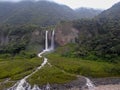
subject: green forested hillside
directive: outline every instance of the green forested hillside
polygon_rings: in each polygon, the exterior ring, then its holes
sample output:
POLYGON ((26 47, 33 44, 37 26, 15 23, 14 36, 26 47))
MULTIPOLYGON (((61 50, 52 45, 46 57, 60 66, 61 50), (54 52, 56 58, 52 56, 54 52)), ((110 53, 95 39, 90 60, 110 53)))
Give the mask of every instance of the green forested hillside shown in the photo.
MULTIPOLYGON (((55 3, 51 2, 42 1, 38 2, 32 2, 24 1, 26 2, 13 3, 0 3, 2 6, 0 4, 0 7, 5 9, 5 11, 2 10, 4 9, 0 9, 2 12, 1 16, 5 18, 6 19, 2 21, 2 18, 1 22, 4 22, 4 26, 3 23, 0 28, 1 35, 0 36, 0 45, 1 49, 0 49, 2 53, 18 53, 23 50, 28 50, 35 49, 35 53, 39 51, 40 45, 43 45, 44 41, 43 36, 45 32, 42 32, 43 30, 44 29, 34 24, 36 24, 46 26, 53 24, 61 20, 73 19, 77 18, 74 11, 68 7, 63 5, 59 5, 55 3), (6 5, 8 4, 8 7, 12 7, 10 8, 4 7, 4 4, 6 5), (12 13, 7 11, 12 10, 12 13), (12 25, 10 24, 15 24, 16 26, 12 25), (21 24, 27 24, 25 25, 19 25, 21 24), (14 8, 17 7, 20 6, 19 8, 14 8), (7 23, 11 23, 7 25, 6 26, 7 23), (6 13, 5 17, 4 15, 6 13)), ((56 31, 58 39, 57 38, 56 42, 60 41, 60 43, 70 42, 74 42, 75 43, 75 47, 73 47, 72 51, 64 52, 63 54, 64 56, 81 57, 91 58, 95 60, 100 59, 98 58, 106 59, 110 61, 111 61, 116 58, 117 62, 120 55, 120 28, 119 30, 120 24, 120 19, 119 15, 120 9, 119 10, 120 2, 109 9, 103 12, 99 15, 92 19, 79 19, 71 21, 63 21, 57 26, 56 27, 56 31), (60 29, 64 29, 61 32, 63 33, 59 33, 60 29), (67 31, 67 36, 66 34, 67 31)), ((43 48, 43 46, 40 47, 43 48)))
POLYGON ((79 18, 93 18, 98 15, 103 11, 98 9, 87 8, 81 7, 83 8, 79 8, 75 10, 79 18))
MULTIPOLYGON (((71 23, 73 23, 73 27, 78 30, 78 37, 76 37, 75 41, 75 45, 69 46, 68 44, 67 48, 69 47, 73 47, 73 49, 66 49, 67 50, 69 51, 64 52, 63 56, 76 57, 81 57, 94 60, 98 60, 101 59, 112 62, 115 62, 120 60, 120 28, 120 16, 119 18, 120 11, 120 7, 119 9, 120 3, 116 4, 114 6, 107 10, 101 13, 100 15, 93 19, 92 20, 88 19, 84 19, 76 20, 71 23)), ((63 32, 64 34, 64 30, 62 30, 63 32)), ((66 48, 65 46, 64 50, 65 48, 66 48)))
POLYGON ((24 52, 22 51, 27 51, 32 54, 36 54, 38 52, 42 50, 44 41, 44 37, 45 33, 44 28, 34 25, 23 25, 17 26, 7 25, 4 25, 0 26, 0 54, 10 54, 15 55, 21 52, 21 51, 24 52))
POLYGON ((66 6, 56 4, 56 3, 44 1, 35 2, 29 1, 20 1, 22 2, 14 3, 4 2, 0 2, 0 12, 1 17, 0 19, 3 19, 0 22, 12 24, 24 24, 29 23, 27 24, 33 23, 31 24, 45 25, 49 25, 54 24, 61 20, 63 20, 74 19, 75 17, 73 10, 66 6))
POLYGON ((9 2, 0 2, 0 23, 17 25, 22 24, 35 24, 45 26, 56 24, 58 22, 62 20, 70 20, 82 18, 86 18, 77 13, 82 13, 82 15, 86 14, 87 11, 88 13, 89 18, 93 18, 94 16, 99 14, 100 12, 98 10, 94 11, 93 10, 91 14, 91 9, 85 9, 88 10, 83 12, 82 10, 77 11, 72 9, 67 6, 58 4, 53 2, 45 1, 36 1, 38 2, 32 1, 23 1, 15 3, 9 2))

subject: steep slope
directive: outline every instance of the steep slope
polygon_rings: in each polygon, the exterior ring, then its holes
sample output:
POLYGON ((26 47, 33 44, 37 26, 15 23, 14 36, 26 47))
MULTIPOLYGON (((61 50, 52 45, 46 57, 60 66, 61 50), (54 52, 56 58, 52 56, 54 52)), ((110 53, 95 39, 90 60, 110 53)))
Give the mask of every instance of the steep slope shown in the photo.
POLYGON ((16 54, 23 50, 23 51, 26 50, 32 53, 34 52, 35 53, 39 52, 39 50, 43 50, 41 49, 45 47, 43 47, 44 39, 43 40, 45 32, 42 27, 31 25, 24 25, 18 26, 6 25, 2 26, 4 25, 0 26, 0 54, 3 53, 7 53, 16 54))
POLYGON ((4 21, 13 14, 15 9, 15 5, 13 3, 7 2, 0 2, 0 23, 2 23, 4 21))
POLYGON ((108 31, 112 31, 113 33, 113 31, 117 32, 118 31, 119 33, 120 28, 119 30, 120 24, 120 2, 116 4, 111 7, 110 9, 106 10, 96 17, 97 22, 99 22, 102 28, 102 32, 103 30, 105 34, 105 31, 107 34, 108 31))
POLYGON ((79 8, 75 10, 75 11, 79 18, 92 18, 98 15, 103 11, 101 10, 99 10, 90 8, 86 8, 82 7, 84 8, 79 8))
POLYGON ((38 2, 32 1, 22 1, 20 2, 15 3, 9 2, 0 2, 0 23, 17 25, 22 24, 36 24, 44 26, 56 24, 58 22, 64 20, 71 20, 83 18, 92 18, 100 13, 100 11, 99 10, 87 9, 80 9, 74 10, 70 8, 67 6, 58 4, 53 2, 45 1, 36 1, 38 2))
MULTIPOLYGON (((114 6, 107 10, 102 13, 98 16, 92 20, 87 20, 83 19, 79 20, 76 20, 68 23, 72 23, 71 29, 67 30, 69 29, 61 28, 62 27, 69 27, 66 24, 66 22, 62 23, 61 22, 61 27, 59 24, 57 28, 60 28, 55 32, 59 33, 59 32, 63 34, 64 35, 58 34, 57 33, 57 37, 61 37, 58 35, 64 36, 66 37, 62 37, 62 39, 64 38, 64 42, 67 42, 67 43, 63 44, 65 45, 72 42, 71 41, 72 39, 68 42, 66 41, 69 41, 65 39, 65 38, 71 34, 66 34, 66 30, 68 33, 73 28, 77 30, 78 32, 77 36, 78 37, 74 38, 76 46, 73 51, 66 55, 78 57, 87 57, 87 59, 97 60, 98 58, 107 59, 109 61, 114 62, 119 61, 120 53, 120 19, 120 3, 118 3, 114 5, 114 6)), ((55 42, 59 42, 58 40, 55 42)), ((60 45, 62 45, 61 43, 60 45)))
POLYGON ((119 19, 120 17, 120 2, 118 3, 117 3, 107 10, 103 11, 100 15, 97 16, 97 18, 102 19, 102 18, 105 19, 103 18, 108 19, 119 19))
POLYGON ((61 46, 63 46, 67 44, 68 43, 73 42, 74 43, 75 42, 75 38, 79 37, 78 36, 78 30, 74 28, 73 27, 73 23, 69 22, 62 22, 58 24, 56 28, 55 35, 56 35, 55 39, 57 44, 61 46))
POLYGON ((1 15, 0 19, 1 20, 0 22, 8 23, 13 24, 23 24, 30 23, 43 25, 47 25, 54 24, 59 21, 62 20, 71 20, 76 18, 76 17, 73 10, 70 8, 66 6, 57 4, 52 2, 42 1, 37 2, 25 1, 21 1, 23 2, 13 3, 0 3, 3 6, 0 6, 0 14, 1 12, 0 17, 1 15))

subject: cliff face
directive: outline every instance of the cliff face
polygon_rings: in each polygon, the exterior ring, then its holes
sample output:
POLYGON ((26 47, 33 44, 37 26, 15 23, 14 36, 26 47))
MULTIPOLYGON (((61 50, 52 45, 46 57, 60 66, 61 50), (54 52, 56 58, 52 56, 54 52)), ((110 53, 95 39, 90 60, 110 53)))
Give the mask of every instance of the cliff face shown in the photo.
POLYGON ((69 43, 74 43, 78 42, 80 43, 84 41, 85 40, 89 40, 89 39, 98 35, 98 30, 99 28, 97 27, 98 25, 95 21, 91 20, 74 20, 76 21, 67 22, 63 22, 59 23, 56 27, 56 31, 55 38, 56 42, 61 46, 65 45, 69 43))
POLYGON ((78 37, 78 30, 74 28, 73 29, 73 24, 69 22, 64 22, 66 23, 62 23, 58 25, 57 25, 55 33, 55 39, 56 43, 60 45, 61 46, 63 46, 67 44, 68 43, 72 43, 70 42, 74 43, 76 38, 78 37))
POLYGON ((4 52, 5 53, 7 52, 8 53, 12 51, 18 51, 19 54, 19 51, 24 50, 29 50, 37 53, 37 52, 41 51, 44 47, 44 43, 45 31, 42 29, 38 27, 24 26, 16 26, 18 27, 12 26, 4 26, 0 27, 0 53, 4 52))
POLYGON ((8 36, 6 36, 2 33, 0 33, 0 46, 2 46, 8 44, 9 40, 8 36))
MULTIPOLYGON (((24 25, 26 26, 1 26, 0 29, 0 51, 8 50, 11 51, 11 47, 14 50, 19 51, 16 49, 23 50, 30 50, 36 52, 36 53, 40 51, 44 48, 45 38, 45 30, 49 30, 48 36, 49 46, 51 45, 51 37, 52 31, 47 28, 41 28, 37 26, 30 26, 24 25)), ((74 43, 78 42, 78 38, 80 43, 83 39, 88 38, 88 39, 93 36, 93 32, 97 29, 94 27, 95 28, 90 28, 93 23, 94 22, 91 22, 92 24, 86 26, 86 22, 85 24, 83 20, 83 22, 61 22, 57 25, 56 24, 55 33, 55 38, 56 46, 58 45, 63 46, 69 43, 74 43), (77 24, 80 26, 80 27, 77 26, 77 24), (90 29, 92 30, 88 30, 88 28, 90 29), (80 23, 80 25, 79 24, 80 23)))
POLYGON ((49 46, 51 45, 51 41, 52 29, 51 27, 41 27, 34 25, 25 25, 17 26, 5 25, 3 26, 4 25, 0 26, 0 53, 15 53, 15 54, 25 50, 26 51, 33 52, 37 54, 38 53, 44 49, 45 47, 45 31, 48 30, 48 42, 49 46))

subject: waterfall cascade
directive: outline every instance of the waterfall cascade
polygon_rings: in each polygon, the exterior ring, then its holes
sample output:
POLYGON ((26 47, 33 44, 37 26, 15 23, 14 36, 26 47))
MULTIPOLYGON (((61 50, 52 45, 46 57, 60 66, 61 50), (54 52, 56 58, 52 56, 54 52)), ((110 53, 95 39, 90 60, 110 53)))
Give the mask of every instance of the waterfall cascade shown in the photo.
POLYGON ((54 50, 54 41, 55 31, 53 29, 52 34, 51 41, 51 45, 50 49, 53 50, 54 50))
POLYGON ((45 40, 45 50, 48 51, 48 31, 46 31, 45 40))
MULTIPOLYGON (((44 67, 44 65, 48 63, 49 64, 47 60, 49 60, 45 57, 44 56, 44 60, 42 64, 40 64, 42 65, 37 68, 36 69, 35 71, 30 74, 19 81, 13 86, 10 88, 6 90, 42 90, 36 85, 34 85, 33 89, 32 86, 25 80, 27 79, 39 70, 43 67, 44 67)), ((51 40, 51 46, 52 47, 48 48, 48 31, 46 31, 45 38, 45 48, 42 52, 38 54, 38 57, 42 57, 42 53, 43 54, 47 52, 51 52, 50 51, 54 50, 54 31, 53 29, 51 40)), ((45 90, 50 90, 50 85, 48 84, 47 83, 46 88, 45 90)))
POLYGON ((55 33, 53 29, 51 37, 51 46, 49 48, 48 41, 48 31, 46 31, 46 35, 45 38, 46 36, 45 43, 45 50, 43 51, 50 51, 54 50, 54 37, 55 33))

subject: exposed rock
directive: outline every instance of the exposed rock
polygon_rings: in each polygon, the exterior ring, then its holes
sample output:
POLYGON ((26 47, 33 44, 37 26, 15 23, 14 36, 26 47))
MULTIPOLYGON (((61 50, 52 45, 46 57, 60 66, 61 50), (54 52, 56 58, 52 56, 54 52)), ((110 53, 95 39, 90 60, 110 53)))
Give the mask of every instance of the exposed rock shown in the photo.
POLYGON ((60 24, 56 27, 55 36, 55 40, 59 45, 63 46, 68 43, 73 42, 75 42, 75 40, 78 36, 78 30, 74 28, 73 29, 72 23, 64 22, 66 23, 60 24))

